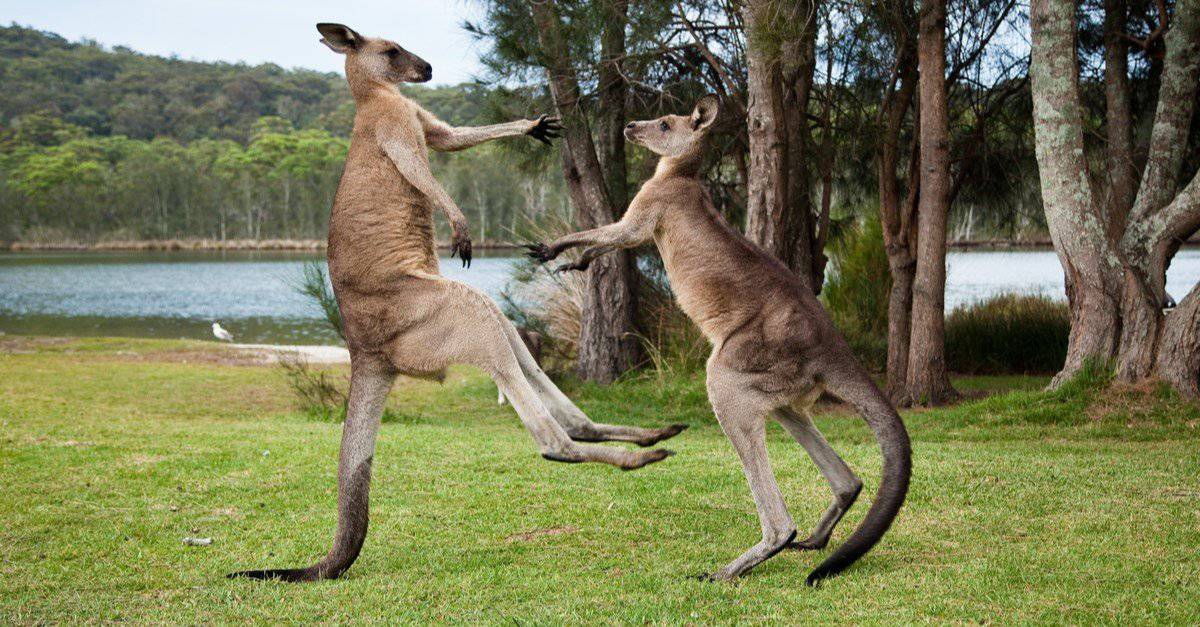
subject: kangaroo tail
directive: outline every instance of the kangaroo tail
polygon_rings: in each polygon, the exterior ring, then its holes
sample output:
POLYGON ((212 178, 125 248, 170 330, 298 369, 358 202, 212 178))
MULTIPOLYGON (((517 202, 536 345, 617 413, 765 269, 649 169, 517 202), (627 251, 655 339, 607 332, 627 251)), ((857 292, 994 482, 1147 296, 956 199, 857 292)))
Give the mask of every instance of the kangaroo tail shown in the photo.
POLYGON ((806 584, 816 586, 821 580, 840 573, 869 551, 883 536, 897 515, 906 497, 911 473, 911 450, 908 434, 898 413, 861 368, 854 364, 851 372, 842 372, 844 380, 839 382, 832 376, 828 382, 829 389, 856 407, 874 433, 882 452, 882 480, 875 499, 864 519, 847 540, 807 576, 806 584))

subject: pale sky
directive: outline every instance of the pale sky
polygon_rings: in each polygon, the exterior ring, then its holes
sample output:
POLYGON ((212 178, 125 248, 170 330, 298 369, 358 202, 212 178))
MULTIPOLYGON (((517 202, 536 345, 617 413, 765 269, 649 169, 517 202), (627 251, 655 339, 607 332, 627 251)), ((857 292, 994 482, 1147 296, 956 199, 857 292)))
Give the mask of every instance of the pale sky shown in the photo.
POLYGON ((387 37, 433 64, 433 84, 452 84, 466 81, 481 70, 477 59, 479 48, 459 26, 463 19, 478 14, 477 6, 465 0, 9 0, 0 0, 0 21, 55 32, 74 42, 84 36, 108 46, 123 45, 144 53, 166 56, 174 54, 186 59, 256 63, 271 62, 287 68, 300 67, 342 73, 341 58, 319 43, 316 22, 341 22, 365 35, 387 37))

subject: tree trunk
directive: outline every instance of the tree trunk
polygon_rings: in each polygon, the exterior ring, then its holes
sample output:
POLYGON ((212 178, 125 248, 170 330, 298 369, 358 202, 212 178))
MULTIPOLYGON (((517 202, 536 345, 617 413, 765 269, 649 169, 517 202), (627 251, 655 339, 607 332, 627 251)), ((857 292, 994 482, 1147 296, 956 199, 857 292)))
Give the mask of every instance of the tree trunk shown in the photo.
POLYGON ((618 214, 622 214, 629 200, 626 164, 624 129, 626 122, 626 98, 628 89, 621 71, 621 62, 625 55, 625 33, 628 9, 628 0, 604 0, 603 7, 605 12, 601 43, 600 65, 598 69, 598 102, 596 118, 597 134, 596 142, 601 168, 607 187, 610 201, 618 214))
POLYGON ((1064 270, 1072 322, 1065 365, 1051 383, 1056 386, 1073 376, 1091 361, 1107 362, 1114 356, 1119 328, 1120 259, 1108 237, 1107 221, 1096 200, 1089 176, 1083 141, 1082 111, 1079 98, 1077 61, 1075 51, 1075 3, 1071 0, 1031 0, 1032 45, 1031 82, 1033 96, 1036 149, 1044 207, 1052 240, 1064 270))
MULTIPOLYGON (((552 95, 563 125, 563 168, 570 196, 577 212, 580 228, 589 229, 613 222, 616 216, 589 127, 588 120, 581 106, 578 80, 562 32, 562 26, 555 1, 531 1, 532 13, 537 27, 543 65, 547 71, 552 95)), ((589 268, 582 310, 577 369, 581 378, 609 384, 636 363, 638 348, 633 325, 635 304, 632 277, 633 262, 627 250, 596 259, 589 268)))
POLYGON ((815 224, 811 202, 806 148, 809 141, 806 114, 815 66, 816 4, 807 0, 751 0, 741 7, 747 38, 748 94, 747 124, 749 163, 747 169, 747 236, 783 262, 819 292, 824 265, 822 251, 815 251, 815 224))
POLYGON ((1109 237, 1114 241, 1118 240, 1125 226, 1125 221, 1133 205, 1137 181, 1137 176, 1133 156, 1132 118, 1128 69, 1128 44, 1123 36, 1126 30, 1127 0, 1105 0, 1105 23, 1104 28, 1105 52, 1106 121, 1105 126, 1107 145, 1106 155, 1108 180, 1107 211, 1109 237))
MULTIPOLYGON (((914 136, 913 155, 910 160, 909 189, 907 196, 902 198, 897 171, 899 164, 901 132, 905 116, 912 104, 917 82, 916 52, 915 39, 905 31, 905 19, 897 20, 895 31, 897 63, 896 76, 881 105, 882 128, 878 179, 881 225, 891 278, 888 312, 887 392, 892 401, 903 400, 907 377, 911 327, 912 289, 915 267, 913 251, 915 236, 911 227, 918 197, 919 182, 916 155, 919 144, 914 136)), ((906 3, 901 7, 911 13, 911 5, 906 3)), ((919 117, 914 114, 914 126, 919 117)))
POLYGON ((1161 347, 1158 353, 1155 367, 1159 377, 1170 384, 1178 392, 1188 398, 1195 399, 1200 398, 1200 283, 1180 302, 1178 307, 1166 316, 1162 337, 1161 347))
POLYGON ((951 187, 949 141, 949 123, 945 71, 945 44, 946 0, 926 0, 922 3, 918 42, 920 129, 920 194, 918 210, 918 241, 913 293, 912 320, 906 390, 908 400, 914 404, 942 405, 956 396, 947 376, 944 342, 944 305, 947 220, 951 187))
POLYGON ((1155 367, 1163 322, 1162 307, 1166 299, 1165 272, 1179 242, 1184 241, 1200 224, 1200 201, 1189 200, 1196 189, 1195 181, 1179 194, 1179 174, 1185 158, 1200 76, 1200 7, 1195 3, 1181 3, 1177 8, 1174 23, 1166 38, 1167 48, 1148 156, 1142 182, 1120 244, 1126 265, 1122 301, 1122 331, 1118 356, 1117 378, 1124 381, 1135 381, 1152 375, 1155 367))
POLYGON ((748 190, 746 235, 764 249, 786 263, 787 253, 783 228, 783 212, 787 202, 787 183, 788 145, 783 115, 781 66, 772 51, 759 43, 767 29, 769 2, 749 1, 742 8, 748 44, 746 53, 748 69, 747 97, 748 101, 747 121, 749 161, 747 171, 748 190))
POLYGON ((886 386, 889 397, 898 405, 903 405, 907 395, 906 390, 911 338, 913 283, 915 271, 915 263, 905 254, 889 255, 889 267, 891 278, 888 306, 888 329, 886 386))
POLYGON ((822 287, 826 257, 818 245, 817 231, 818 223, 813 208, 811 192, 811 175, 809 165, 813 144, 807 114, 811 97, 816 63, 816 39, 818 28, 815 2, 797 2, 792 9, 801 13, 797 17, 807 20, 796 39, 786 41, 780 52, 782 71, 783 110, 788 146, 788 159, 785 180, 787 185, 785 219, 790 261, 789 266, 799 274, 808 278, 814 292, 819 294, 822 287))

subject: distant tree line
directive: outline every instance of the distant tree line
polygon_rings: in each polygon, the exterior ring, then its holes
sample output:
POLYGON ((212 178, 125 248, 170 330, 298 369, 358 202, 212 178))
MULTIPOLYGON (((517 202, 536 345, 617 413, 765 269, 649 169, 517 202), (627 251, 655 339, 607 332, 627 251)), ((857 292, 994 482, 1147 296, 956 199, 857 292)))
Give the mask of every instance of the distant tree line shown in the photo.
MULTIPOLYGON (((266 65, 203 63, 143 55, 124 48, 106 49, 92 42, 70 43, 59 36, 13 25, 0 28, 0 176, 0 240, 95 242, 99 240, 201 238, 215 239, 322 238, 348 144, 354 107, 342 76, 266 65)), ((531 218, 568 211, 561 184, 545 172, 545 156, 517 143, 434 157, 437 174, 469 216, 477 242, 511 241, 531 218)), ((503 117, 532 115, 530 100, 522 92, 467 86, 405 89, 423 105, 452 124, 484 124, 503 117)))

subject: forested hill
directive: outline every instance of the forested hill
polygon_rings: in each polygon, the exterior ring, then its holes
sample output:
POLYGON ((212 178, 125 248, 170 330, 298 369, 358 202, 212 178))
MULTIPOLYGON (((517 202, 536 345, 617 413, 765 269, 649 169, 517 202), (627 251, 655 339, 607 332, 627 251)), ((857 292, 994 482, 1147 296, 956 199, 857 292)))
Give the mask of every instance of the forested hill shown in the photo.
MULTIPOLYGON (((201 62, 151 56, 121 47, 107 48, 93 42, 70 42, 57 35, 14 25, 0 28, 0 184, 0 241, 91 243, 101 240, 323 238, 329 208, 345 155, 354 108, 343 77, 337 74, 275 66, 201 62)), ((530 151, 532 142, 509 140, 434 159, 435 173, 469 216, 476 241, 507 240, 527 215, 566 208, 560 181, 547 175, 551 168, 521 166, 527 159, 496 158, 499 152, 530 151)), ((431 88, 410 84, 402 89, 424 106, 453 125, 477 125, 532 112, 522 95, 471 85, 431 88)))
MULTIPOLYGON (((348 132, 354 108, 343 76, 302 69, 285 69, 273 64, 255 65, 199 62, 141 54, 124 47, 105 48, 94 42, 70 42, 55 34, 14 25, 0 28, 0 124, 8 126, 19 116, 34 113, 48 114, 100 136, 123 135, 133 139, 167 137, 183 142, 204 138, 249 141, 256 121, 262 116, 279 116, 296 128, 319 128, 340 136, 348 132)), ((411 85, 404 90, 440 116, 456 124, 477 123, 484 113, 486 94, 465 86, 433 88, 411 85)))

